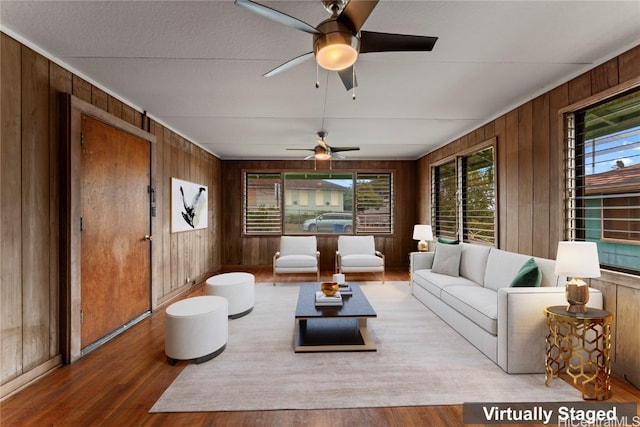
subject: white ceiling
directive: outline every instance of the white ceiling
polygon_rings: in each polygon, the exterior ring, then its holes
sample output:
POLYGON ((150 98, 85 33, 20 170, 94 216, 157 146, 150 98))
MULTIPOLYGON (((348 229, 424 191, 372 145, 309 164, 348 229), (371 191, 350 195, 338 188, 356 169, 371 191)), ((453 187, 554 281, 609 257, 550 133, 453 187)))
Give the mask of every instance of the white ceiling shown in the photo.
MULTIPOLYGON (((142 111, 222 159, 296 159, 311 153, 285 149, 314 147, 319 129, 328 131, 327 142, 332 145, 360 145, 361 151, 345 153, 349 159, 416 159, 542 93, 640 43, 640 1, 409 1, 381 0, 365 24, 363 30, 439 37, 432 53, 372 53, 361 55, 356 64, 358 84, 355 102, 336 74, 320 69, 320 88, 316 90, 316 62, 309 61, 271 78, 261 75, 293 57, 311 51, 311 35, 267 20, 233 4, 233 0, 205 1, 1 1, 1 29, 142 111)), ((315 26, 329 16, 319 0, 309 1, 261 1, 265 4, 315 26)))

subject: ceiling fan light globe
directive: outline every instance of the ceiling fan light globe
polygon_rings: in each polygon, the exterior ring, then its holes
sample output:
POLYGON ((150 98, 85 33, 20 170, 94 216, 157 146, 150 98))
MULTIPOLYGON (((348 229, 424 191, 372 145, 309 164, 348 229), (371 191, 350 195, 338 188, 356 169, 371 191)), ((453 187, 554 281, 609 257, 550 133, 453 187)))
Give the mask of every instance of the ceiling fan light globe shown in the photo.
POLYGON ((315 154, 315 158, 318 160, 327 160, 331 158, 331 154, 324 152, 326 153, 317 153, 315 154))
POLYGON ((314 52, 317 63, 323 68, 334 71, 345 69, 352 66, 356 62, 360 46, 360 39, 347 27, 334 19, 330 19, 318 25, 319 34, 314 34, 314 52))
POLYGON ((358 53, 352 46, 343 44, 335 44, 322 47, 316 54, 316 59, 319 65, 327 70, 336 71, 345 69, 351 67, 357 60, 358 53))

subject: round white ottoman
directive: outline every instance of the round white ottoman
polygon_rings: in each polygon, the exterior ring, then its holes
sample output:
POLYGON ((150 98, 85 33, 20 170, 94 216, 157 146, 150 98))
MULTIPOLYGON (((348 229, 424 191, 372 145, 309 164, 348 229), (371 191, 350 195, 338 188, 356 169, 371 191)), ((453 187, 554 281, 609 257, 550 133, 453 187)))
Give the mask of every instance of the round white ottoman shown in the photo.
POLYGON ((241 317, 251 312, 254 306, 255 298, 255 278, 253 274, 241 272, 219 274, 206 279, 205 290, 206 295, 213 295, 223 297, 227 299, 229 306, 229 318, 236 318, 241 317))
POLYGON ((174 303, 166 308, 165 331, 165 351, 168 363, 174 365, 177 360, 195 359, 195 363, 202 363, 215 357, 225 349, 228 337, 228 303, 225 298, 213 296, 199 296, 185 299, 174 303))

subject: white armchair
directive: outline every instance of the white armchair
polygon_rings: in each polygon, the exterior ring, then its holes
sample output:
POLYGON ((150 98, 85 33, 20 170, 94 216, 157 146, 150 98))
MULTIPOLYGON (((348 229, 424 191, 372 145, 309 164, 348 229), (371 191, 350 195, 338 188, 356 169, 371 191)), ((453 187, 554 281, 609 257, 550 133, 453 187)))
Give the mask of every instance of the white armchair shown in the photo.
POLYGON ((273 257, 273 284, 275 287, 277 274, 294 273, 316 273, 316 281, 319 281, 320 275, 320 265, 319 261, 320 253, 317 249, 317 241, 316 236, 282 236, 281 238, 279 251, 276 252, 273 257))
POLYGON ((385 256, 380 252, 375 249, 375 242, 373 236, 339 236, 338 241, 338 249, 336 253, 336 270, 338 273, 361 272, 382 272, 382 283, 385 283, 385 256))

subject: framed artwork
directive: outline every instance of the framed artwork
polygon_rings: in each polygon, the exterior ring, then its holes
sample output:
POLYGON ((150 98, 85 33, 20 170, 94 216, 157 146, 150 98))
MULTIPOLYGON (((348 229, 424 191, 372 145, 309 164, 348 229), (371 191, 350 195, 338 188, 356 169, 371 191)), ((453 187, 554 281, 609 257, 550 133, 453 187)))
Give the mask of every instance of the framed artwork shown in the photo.
POLYGON ((173 233, 208 228, 208 191, 207 186, 194 183, 176 178, 171 178, 171 232, 173 233))

